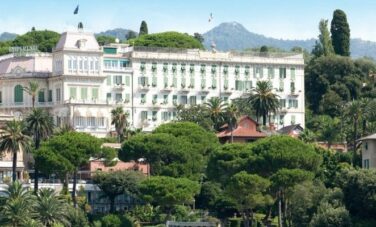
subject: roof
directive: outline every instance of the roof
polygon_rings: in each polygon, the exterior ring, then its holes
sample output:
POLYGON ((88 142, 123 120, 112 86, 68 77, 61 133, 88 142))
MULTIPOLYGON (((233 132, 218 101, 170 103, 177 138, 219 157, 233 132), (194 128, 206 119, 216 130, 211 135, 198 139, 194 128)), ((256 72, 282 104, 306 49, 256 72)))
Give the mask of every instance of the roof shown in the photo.
MULTIPOLYGON (((258 123, 248 116, 242 116, 238 121, 238 125, 236 129, 234 129, 232 133, 233 137, 243 137, 258 138, 262 138, 267 136, 266 134, 261 132, 257 131, 257 127, 258 123), (250 125, 245 122, 250 122, 254 125, 250 125)), ((221 138, 226 137, 230 137, 231 135, 231 130, 229 129, 227 124, 226 124, 221 127, 221 129, 225 129, 224 130, 217 133, 217 137, 221 138)))
POLYGON ((361 140, 376 140, 376 133, 371 135, 358 139, 361 140))
POLYGON ((304 129, 299 125, 301 124, 296 124, 292 125, 286 126, 278 130, 277 132, 283 134, 288 134, 292 131, 297 129, 302 130, 304 129))
POLYGON ((80 31, 76 32, 64 32, 61 36, 55 48, 55 51, 64 50, 76 50, 95 51, 100 51, 100 48, 98 43, 93 33, 89 33, 80 31))

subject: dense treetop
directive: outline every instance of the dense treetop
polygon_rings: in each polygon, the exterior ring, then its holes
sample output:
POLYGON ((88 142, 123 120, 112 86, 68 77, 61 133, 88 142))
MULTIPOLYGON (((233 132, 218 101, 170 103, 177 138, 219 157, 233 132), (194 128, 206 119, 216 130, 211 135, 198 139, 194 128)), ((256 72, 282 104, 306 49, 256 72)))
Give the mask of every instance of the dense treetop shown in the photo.
POLYGON ((183 49, 204 49, 203 45, 196 39, 190 35, 177 32, 165 32, 161 33, 149 34, 143 35, 135 39, 128 40, 128 43, 135 46, 156 47, 180 48, 183 49))

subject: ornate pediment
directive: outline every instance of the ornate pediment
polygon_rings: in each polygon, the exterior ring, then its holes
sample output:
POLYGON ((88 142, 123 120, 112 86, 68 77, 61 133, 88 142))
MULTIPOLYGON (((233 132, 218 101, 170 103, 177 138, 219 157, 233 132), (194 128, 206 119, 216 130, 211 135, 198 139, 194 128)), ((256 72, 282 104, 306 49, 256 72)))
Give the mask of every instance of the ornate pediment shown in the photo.
POLYGON ((26 72, 26 69, 19 66, 15 66, 17 67, 12 68, 10 73, 13 74, 17 75, 17 76, 21 75, 21 74, 26 72))

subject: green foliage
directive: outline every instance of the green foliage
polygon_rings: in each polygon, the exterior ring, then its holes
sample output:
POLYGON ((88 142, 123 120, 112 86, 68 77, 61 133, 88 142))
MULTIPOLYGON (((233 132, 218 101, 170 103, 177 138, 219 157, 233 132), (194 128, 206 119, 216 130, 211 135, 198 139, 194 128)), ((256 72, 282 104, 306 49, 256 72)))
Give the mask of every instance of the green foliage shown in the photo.
POLYGON ((346 206, 352 215, 357 216, 363 218, 373 218, 376 211, 376 176, 374 170, 351 170, 349 171, 343 171, 341 176, 343 184, 344 201, 346 206))
POLYGON ((271 113, 276 113, 276 112, 279 108, 279 102, 278 100, 279 96, 273 92, 273 87, 270 81, 257 81, 256 88, 252 89, 253 93, 249 96, 249 102, 252 107, 255 111, 256 112, 257 122, 260 116, 261 116, 263 120, 263 124, 265 127, 267 118, 271 113))
POLYGON ((240 212, 247 212, 248 210, 263 206, 272 204, 272 198, 267 194, 267 190, 271 184, 269 180, 261 177, 255 174, 249 174, 244 171, 241 171, 231 177, 226 187, 225 191, 229 195, 231 199, 235 201, 236 206, 240 212))
POLYGON ((331 26, 332 42, 335 53, 342 56, 350 56, 350 30, 346 15, 342 10, 336 9, 333 13, 333 17, 331 22, 331 26))
POLYGON ((181 106, 183 105, 178 105, 177 108, 177 121, 180 122, 190 122, 195 123, 207 130, 212 130, 213 128, 213 123, 212 119, 208 117, 208 113, 207 108, 201 105, 196 105, 187 107, 181 106))
POLYGON ((226 120, 226 116, 225 111, 227 107, 227 104, 220 98, 216 97, 212 97, 204 104, 207 110, 208 115, 212 121, 213 123, 213 127, 215 130, 219 130, 219 128, 225 124, 226 120))
POLYGON ((68 206, 67 213, 68 220, 70 221, 70 226, 73 227, 89 227, 89 222, 85 213, 79 208, 75 208, 71 206, 68 206))
POLYGON ((313 178, 313 174, 310 172, 304 170, 298 169, 287 169, 283 168, 279 170, 276 173, 271 176, 271 180, 274 188, 278 189, 279 188, 285 189, 290 188, 302 182, 307 181, 311 181, 313 178))
POLYGON ((115 38, 111 36, 101 35, 99 36, 97 36, 96 39, 99 45, 102 46, 112 43, 115 43, 115 38))
POLYGON ((199 41, 201 43, 205 42, 204 41, 204 36, 203 38, 202 34, 198 33, 194 33, 194 36, 193 37, 199 41))
POLYGON ((348 227, 352 226, 351 218, 348 211, 347 211, 345 207, 342 206, 338 207, 333 207, 332 205, 328 204, 322 204, 319 208, 319 209, 318 213, 314 215, 312 221, 311 221, 309 226, 315 227, 319 227, 328 226, 335 227, 339 226, 344 227, 348 227))
POLYGON ((155 176, 148 179, 142 182, 140 186, 141 197, 146 201, 150 202, 153 204, 158 204, 163 207, 170 211, 175 205, 190 204, 194 203, 194 196, 198 194, 200 188, 198 183, 184 178, 176 178, 161 176, 155 176))
POLYGON ((159 33, 147 35, 140 35, 139 38, 135 39, 128 40, 128 43, 130 43, 135 46, 158 47, 180 48, 183 49, 204 49, 203 45, 196 39, 193 37, 186 34, 184 34, 176 32, 166 32, 162 33, 159 33))
POLYGON ((139 35, 140 37, 146 35, 148 35, 148 27, 146 22, 144 21, 142 21, 140 26, 139 35))
POLYGON ((329 56, 334 54, 334 50, 333 48, 331 39, 330 34, 328 28, 328 20, 324 20, 322 19, 319 24, 320 35, 319 36, 319 42, 316 42, 316 44, 312 52, 317 57, 324 55, 325 56, 329 56))
POLYGON ((288 136, 272 136, 270 137, 256 141, 252 146, 252 151, 256 157, 252 169, 262 176, 269 176, 274 173, 283 168, 292 169, 300 169, 308 171, 316 172, 318 169, 323 159, 317 154, 312 146, 306 144, 299 140, 292 138, 288 136))
POLYGON ((94 182, 109 199, 111 207, 111 212, 115 212, 115 201, 116 197, 120 195, 125 194, 133 196, 137 196, 139 192, 138 188, 140 183, 144 177, 142 173, 138 171, 127 170, 125 171, 118 171, 106 173, 99 172, 93 177, 94 182))
POLYGON ((109 214, 101 218, 101 226, 104 227, 117 227, 121 226, 121 220, 119 216, 117 215, 111 214, 109 214))
POLYGON ((12 45, 13 46, 27 46, 36 45, 38 46, 38 50, 42 52, 52 52, 52 50, 56 45, 59 40, 60 36, 61 35, 57 33, 52 31, 46 30, 42 31, 31 31, 26 33, 26 34, 18 36, 13 40, 12 45))

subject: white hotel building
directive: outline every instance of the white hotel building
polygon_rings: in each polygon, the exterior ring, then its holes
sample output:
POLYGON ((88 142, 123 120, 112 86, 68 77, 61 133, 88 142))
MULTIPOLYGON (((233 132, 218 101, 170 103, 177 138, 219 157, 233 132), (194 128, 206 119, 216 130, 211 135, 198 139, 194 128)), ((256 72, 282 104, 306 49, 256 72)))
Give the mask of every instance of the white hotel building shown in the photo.
POLYGON ((35 106, 47 108, 53 115, 57 125, 69 123, 78 131, 87 132, 102 138, 113 130, 110 111, 117 106, 121 106, 130 113, 129 120, 134 128, 142 128, 146 131, 150 131, 158 125, 171 120, 176 117, 176 104, 191 105, 202 104, 212 97, 220 97, 226 101, 243 96, 260 80, 270 80, 281 100, 281 110, 272 118, 277 128, 292 124, 301 124, 304 128, 304 62, 302 54, 291 53, 287 54, 265 54, 255 53, 245 54, 196 50, 156 49, 151 48, 131 47, 124 44, 113 44, 103 47, 99 46, 93 34, 82 32, 65 32, 61 37, 52 54, 42 53, 32 53, 21 56, 11 54, 0 57, 0 115, 4 118, 25 116, 32 106, 31 97, 21 89, 32 80, 38 81, 40 88, 35 106))

